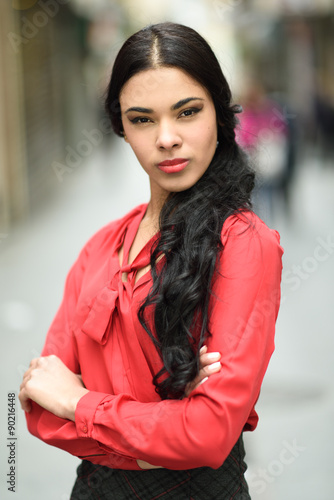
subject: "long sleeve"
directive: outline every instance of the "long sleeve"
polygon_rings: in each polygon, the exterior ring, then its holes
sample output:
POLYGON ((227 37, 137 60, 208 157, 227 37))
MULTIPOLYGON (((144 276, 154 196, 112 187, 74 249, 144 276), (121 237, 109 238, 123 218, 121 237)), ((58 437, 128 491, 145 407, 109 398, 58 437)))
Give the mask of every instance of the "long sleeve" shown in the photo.
POLYGON ((91 391, 81 398, 77 407, 75 421, 78 439, 96 440, 107 453, 117 453, 130 459, 139 459, 171 469, 185 469, 206 466, 217 468, 222 464, 243 430, 256 428, 257 417, 254 407, 259 395, 262 381, 274 347, 275 323, 279 307, 282 251, 277 233, 268 229, 258 218, 249 214, 249 221, 245 220, 246 216, 232 217, 225 223, 222 234, 224 249, 221 256, 219 270, 213 284, 210 305, 210 336, 207 342, 208 351, 220 351, 222 368, 219 373, 213 375, 187 398, 180 400, 170 400, 155 402, 141 402, 129 394, 112 395, 102 392, 91 391))
MULTIPOLYGON (((29 432, 48 444, 58 447, 80 458, 86 458, 95 463, 117 468, 132 469, 138 468, 135 460, 111 452, 107 453, 94 438, 84 439, 78 437, 75 425, 72 421, 60 418, 51 413, 32 401, 32 408, 30 412, 25 414, 29 432)), ((78 358, 77 347, 73 333, 76 327, 74 319, 85 273, 86 265, 89 260, 91 248, 96 238, 92 238, 83 249, 67 276, 62 302, 50 327, 41 355, 46 356, 53 354, 57 355, 71 371, 78 374, 82 372, 78 358)), ((96 239, 101 243, 101 238, 96 239)))

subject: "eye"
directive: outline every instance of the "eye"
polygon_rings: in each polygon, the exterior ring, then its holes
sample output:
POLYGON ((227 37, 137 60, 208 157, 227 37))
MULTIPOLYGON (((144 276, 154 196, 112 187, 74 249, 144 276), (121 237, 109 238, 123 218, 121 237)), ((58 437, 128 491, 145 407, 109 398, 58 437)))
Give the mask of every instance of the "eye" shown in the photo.
POLYGON ((202 108, 190 108, 185 110, 178 116, 183 117, 190 117, 200 112, 202 108))
POLYGON ((151 120, 147 117, 136 117, 132 119, 130 119, 130 121, 131 123, 136 124, 142 124, 147 123, 151 120))

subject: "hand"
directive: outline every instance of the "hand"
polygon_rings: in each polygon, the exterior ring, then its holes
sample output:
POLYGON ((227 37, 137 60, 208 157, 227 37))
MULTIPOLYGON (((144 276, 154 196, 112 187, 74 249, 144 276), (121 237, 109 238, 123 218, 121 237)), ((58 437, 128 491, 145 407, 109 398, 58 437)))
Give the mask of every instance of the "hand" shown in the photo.
POLYGON ((193 390, 194 390, 207 380, 211 375, 220 371, 221 365, 219 361, 221 357, 220 353, 218 352, 207 353, 207 346, 203 346, 200 350, 200 356, 199 360, 200 368, 199 373, 192 382, 187 385, 185 393, 187 398, 193 390))
MULTIPOLYGON (((200 351, 200 368, 199 373, 193 381, 187 385, 186 392, 186 397, 188 397, 192 391, 207 380, 211 375, 220 371, 221 365, 219 361, 221 357, 220 353, 216 352, 212 353, 207 353, 207 346, 203 346, 200 351)), ((163 467, 150 464, 142 460, 137 460, 137 464, 138 464, 140 468, 145 470, 150 469, 163 468, 163 467)))
POLYGON ((31 409, 31 399, 47 410, 59 417, 69 419, 74 421, 75 409, 80 398, 89 391, 85 388, 80 375, 75 374, 70 370, 66 366, 58 357, 54 355, 36 358, 31 361, 29 369, 25 373, 20 388, 19 399, 23 410, 29 412, 31 409))

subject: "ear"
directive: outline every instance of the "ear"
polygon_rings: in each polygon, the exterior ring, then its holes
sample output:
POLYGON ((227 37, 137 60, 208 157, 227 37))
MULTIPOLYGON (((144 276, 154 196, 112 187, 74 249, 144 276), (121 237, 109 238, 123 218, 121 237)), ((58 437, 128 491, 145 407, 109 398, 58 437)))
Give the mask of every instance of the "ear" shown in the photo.
POLYGON ((127 142, 128 143, 129 142, 127 137, 125 133, 124 134, 124 130, 121 131, 122 136, 126 143, 127 142))

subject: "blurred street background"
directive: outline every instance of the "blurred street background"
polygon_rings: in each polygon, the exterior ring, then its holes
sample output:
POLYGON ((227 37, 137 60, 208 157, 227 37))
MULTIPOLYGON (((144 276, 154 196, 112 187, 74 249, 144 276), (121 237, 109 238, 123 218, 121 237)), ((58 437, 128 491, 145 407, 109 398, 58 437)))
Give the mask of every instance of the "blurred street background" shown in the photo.
POLYGON ((215 51, 232 89, 235 102, 243 106, 237 140, 248 152, 259 175, 254 200, 255 210, 266 223, 280 232, 282 245, 285 249, 281 309, 277 324, 276 349, 267 373, 257 408, 260 418, 256 432, 245 435, 247 476, 253 500, 333 500, 334 444, 334 278, 334 0, 126 0, 8 0, 1 5, 0 28, 0 324, 1 346, 0 385, 0 498, 20 500, 68 500, 79 460, 32 437, 26 429, 24 416, 16 399, 15 446, 15 493, 9 490, 8 393, 18 392, 21 379, 31 359, 40 353, 48 327, 60 303, 66 274, 81 248, 95 231, 140 203, 148 200, 149 192, 147 179, 126 143, 111 133, 110 125, 103 111, 103 97, 115 56, 125 39, 136 30, 154 22, 173 21, 191 26, 205 37, 215 51))

